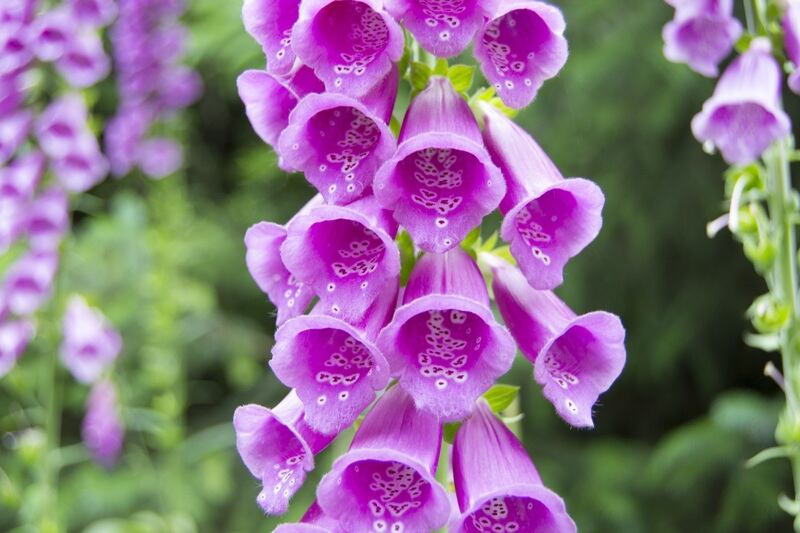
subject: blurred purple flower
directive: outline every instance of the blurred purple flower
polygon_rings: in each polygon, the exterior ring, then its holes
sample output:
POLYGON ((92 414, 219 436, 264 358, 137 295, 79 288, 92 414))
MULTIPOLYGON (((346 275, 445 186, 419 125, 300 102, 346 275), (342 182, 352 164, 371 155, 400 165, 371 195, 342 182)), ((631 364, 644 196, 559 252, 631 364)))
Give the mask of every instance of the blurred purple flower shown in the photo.
POLYGON ((419 408, 448 421, 462 419, 470 413, 477 397, 490 388, 495 380, 510 369, 515 353, 513 340, 506 329, 495 321, 484 279, 473 259, 459 247, 444 254, 426 254, 416 264, 403 294, 403 305, 398 307, 391 322, 379 335, 378 346, 389 360, 393 375, 399 377, 399 386, 410 393, 419 408))
POLYGON ((175 141, 171 139, 162 137, 154 137, 144 140, 138 145, 137 162, 142 171, 152 178, 159 179, 169 176, 178 170, 182 164, 183 154, 181 146, 175 141))
POLYGON ((26 110, 20 110, 4 117, 0 117, 0 166, 8 161, 25 141, 29 133, 32 122, 32 115, 26 110))
POLYGON ((86 406, 86 413, 82 423, 81 432, 82 439, 94 461, 105 468, 110 468, 115 465, 122 450, 124 439, 124 426, 120 415, 116 389, 109 380, 101 380, 92 387, 86 406))
POLYGON ((7 309, 20 316, 30 316, 49 298, 58 264, 58 255, 52 251, 30 251, 12 264, 6 272, 0 295, 0 309, 7 309))
POLYGON ((32 151, 18 156, 10 163, 0 169, 0 200, 6 199, 29 200, 33 197, 35 191, 43 175, 45 160, 41 153, 37 151, 32 151))
POLYGON ((443 488, 434 478, 439 458, 442 430, 437 416, 417 410, 411 397, 398 386, 386 392, 364 419, 355 436, 348 452, 335 461, 331 471, 321 479, 317 493, 319 505, 326 514, 339 521, 344 531, 419 532, 436 530, 444 525, 450 515, 450 502, 443 488))
POLYGON ((14 366, 19 358, 25 350, 33 337, 35 330, 34 323, 28 320, 10 321, 4 319, 0 319, 0 378, 6 375, 14 366))
POLYGON ((43 61, 54 61, 60 58, 68 47, 75 32, 75 21, 71 13, 64 9, 53 9, 38 16, 31 27, 31 48, 38 58, 43 61))
POLYGON ((452 521, 450 529, 453 533, 470 533, 479 531, 571 533, 577 532, 576 525, 568 515, 563 501, 559 496, 544 486, 536 469, 521 444, 513 434, 493 413, 484 399, 480 399, 473 415, 464 422, 456 434, 453 450, 453 474, 460 515, 452 521))
POLYGON ((30 205, 27 211, 26 230, 30 247, 35 250, 53 250, 57 248, 69 226, 69 201, 65 192, 58 188, 51 188, 41 193, 30 205))
POLYGON ((319 434, 304 421, 304 406, 295 391, 291 391, 276 407, 271 410, 255 404, 245 405, 236 409, 233 421, 236 437, 237 450, 244 463, 253 475, 264 485, 256 501, 266 514, 282 514, 287 511, 290 499, 303 485, 307 473, 314 469, 314 455, 326 448, 336 436, 319 434))
POLYGON ((70 40, 63 54, 56 60, 56 67, 59 72, 70 85, 77 88, 88 88, 106 77, 111 69, 111 61, 104 51, 102 41, 96 33, 81 33, 70 40))
POLYGON ((113 363, 118 356, 122 348, 122 340, 118 333, 99 310, 91 308, 81 296, 73 296, 70 300, 63 318, 63 340, 60 351, 61 359, 64 364, 78 381, 82 383, 91 383, 97 381, 102 375, 113 363))
POLYGON ((80 23, 95 27, 101 27, 109 25, 113 21, 117 14, 117 3, 113 0, 67 0, 66 3, 75 19, 80 23))
POLYGON ((85 136, 80 138, 78 143, 74 145, 69 153, 53 161, 52 165, 53 171, 60 185, 68 191, 78 193, 86 191, 102 181, 107 175, 109 171, 109 163, 100 150, 96 140, 93 136, 85 136))
POLYGON ((796 94, 800 94, 800 2, 793 1, 789 3, 783 18, 782 23, 785 47, 788 57, 795 66, 795 70, 789 75, 788 84, 791 90, 796 94))
POLYGON ((789 134, 791 127, 790 119, 780 107, 782 76, 780 67, 770 52, 770 42, 759 37, 752 42, 749 49, 731 63, 720 78, 712 97, 706 101, 701 112, 692 119, 692 130, 698 141, 711 143, 718 148, 727 162, 733 165, 745 165, 755 160, 775 141, 789 134))

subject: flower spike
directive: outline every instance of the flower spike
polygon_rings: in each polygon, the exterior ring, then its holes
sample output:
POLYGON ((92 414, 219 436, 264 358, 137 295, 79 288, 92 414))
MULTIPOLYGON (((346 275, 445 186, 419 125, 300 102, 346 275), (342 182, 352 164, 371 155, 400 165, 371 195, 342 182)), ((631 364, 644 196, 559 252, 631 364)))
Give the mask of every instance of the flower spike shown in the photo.
POLYGON ((82 383, 90 383, 96 381, 113 363, 118 356, 122 348, 122 340, 119 334, 100 311, 89 307, 85 300, 79 296, 73 296, 70 300, 63 321, 63 341, 60 352, 62 361, 76 379, 82 383))
POLYGON ((464 51, 479 29, 483 27, 485 20, 491 17, 499 0, 386 0, 386 9, 414 35, 425 50, 439 57, 452 57, 464 51))
POLYGON ((350 322, 358 321, 387 285, 396 281, 400 271, 400 255, 394 240, 397 230, 397 225, 389 212, 380 208, 372 195, 344 207, 328 205, 316 207, 304 215, 295 217, 287 227, 288 235, 281 247, 281 257, 288 270, 300 281, 309 285, 320 298, 320 308, 350 322))
POLYGON ((337 459, 331 470, 320 482, 317 493, 319 505, 326 514, 340 521, 343 530, 418 533, 428 532, 443 526, 450 514, 450 502, 444 490, 434 477, 439 456, 442 431, 440 421, 433 415, 417 410, 412 399, 399 387, 392 387, 379 401, 360 426, 347 453, 337 459))
POLYGON ((292 70, 296 57, 292 47, 292 27, 298 19, 299 13, 300 0, 244 0, 242 12, 242 19, 247 31, 262 47, 266 56, 268 71, 272 74, 278 76, 286 75, 292 70))
POLYGON ((311 429, 303 419, 304 407, 295 391, 291 392, 272 410, 253 404, 242 406, 236 409, 233 420, 238 453, 251 473, 263 483, 263 489, 256 500, 265 513, 278 515, 286 512, 291 498, 303 484, 307 473, 314 469, 314 455, 326 448, 336 435, 323 435, 311 429))
POLYGON ((400 386, 409 392, 419 408, 449 421, 462 419, 472 411, 475 400, 493 384, 497 378, 510 369, 515 353, 513 340, 506 329, 497 323, 493 316, 483 276, 470 256, 458 247, 444 254, 425 254, 414 267, 403 296, 403 305, 398 308, 391 322, 380 334, 377 344, 390 361, 393 375, 398 376, 400 386))
POLYGON ((546 3, 532 0, 512 0, 501 4, 493 19, 479 32, 475 41, 474 52, 484 74, 505 104, 513 108, 522 108, 530 104, 545 81, 557 75, 566 62, 568 54, 568 45, 564 37, 565 21, 559 9, 546 3))
POLYGON ((354 326, 337 317, 321 314, 319 305, 308 315, 291 319, 276 331, 270 366, 278 379, 287 386, 295 388, 305 407, 305 421, 319 433, 335 434, 352 424, 363 410, 375 399, 376 392, 384 388, 389 380, 389 366, 384 356, 374 343, 375 337, 391 316, 397 297, 397 282, 393 281, 385 286, 384 291, 367 311, 362 321, 354 326))
POLYGON ((404 47, 404 37, 402 29, 384 9, 382 0, 305 0, 301 2, 299 19, 292 29, 292 46, 298 58, 313 69, 328 91, 345 93, 351 96, 359 96, 366 93, 392 70, 392 63, 400 60, 404 47))
POLYGON ((461 514, 451 523, 450 532, 457 533, 490 532, 496 531, 509 532, 573 533, 577 531, 576 525, 568 515, 563 500, 556 494, 544 486, 538 472, 521 444, 513 434, 493 413, 485 400, 481 398, 473 415, 464 422, 456 434, 453 450, 453 472, 458 503, 461 514))
POLYGON ((396 148, 395 138, 386 124, 395 100, 397 88, 397 69, 393 69, 388 78, 377 87, 376 96, 368 95, 369 104, 383 115, 376 115, 369 106, 343 94, 326 93, 309 95, 302 99, 289 116, 288 125, 278 140, 278 149, 285 167, 302 171, 308 181, 318 189, 328 203, 344 205, 362 197, 370 188, 375 173, 382 163, 391 157, 396 148))
POLYGON ((113 384, 107 380, 101 380, 93 386, 87 402, 86 414, 82 423, 81 431, 82 439, 94 461, 104 467, 109 468, 114 466, 122 450, 124 438, 124 427, 120 416, 116 390, 113 384))
POLYGON ((718 147, 724 159, 730 164, 745 165, 757 159, 772 142, 789 134, 791 127, 790 120, 780 105, 782 77, 780 66, 771 54, 769 40, 758 38, 751 43, 749 49, 730 64, 721 77, 711 98, 705 102, 701 111, 692 119, 692 130, 696 138, 702 142, 709 142, 718 147))
POLYGON ((455 90, 447 78, 432 75, 427 88, 413 100, 404 120, 397 150, 394 156, 381 167, 375 177, 374 192, 379 201, 385 208, 394 210, 394 218, 409 231, 415 243, 425 251, 442 253, 456 246, 483 218, 497 207, 505 192, 505 184, 501 172, 493 163, 483 144, 477 123, 467 103, 455 90))
POLYGON ((493 289, 496 303, 506 324, 524 356, 534 363, 534 375, 537 382, 543 386, 543 394, 554 406, 560 417, 575 427, 593 428, 592 409, 600 394, 608 390, 621 373, 625 363, 625 330, 619 318, 611 313, 597 311, 578 316, 550 291, 537 291, 530 287, 519 270, 502 260, 488 256, 483 257, 492 267, 494 276, 493 289))
POLYGON ((580 178, 565 179, 534 139, 520 127, 488 104, 480 103, 484 116, 484 140, 493 160, 502 169, 507 185, 507 194, 499 206, 504 218, 501 233, 503 239, 510 243, 512 253, 530 284, 537 289, 552 289, 563 283, 563 270, 566 262, 587 246, 598 234, 601 228, 604 197, 601 190, 591 181, 580 178))

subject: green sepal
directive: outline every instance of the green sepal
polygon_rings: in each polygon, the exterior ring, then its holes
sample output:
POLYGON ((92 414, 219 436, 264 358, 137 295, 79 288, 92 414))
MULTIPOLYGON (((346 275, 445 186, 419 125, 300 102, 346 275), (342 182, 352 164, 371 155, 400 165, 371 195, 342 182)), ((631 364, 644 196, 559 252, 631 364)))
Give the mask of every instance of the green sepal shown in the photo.
POLYGON ((791 313, 790 307, 780 302, 770 293, 757 297, 746 312, 757 332, 764 334, 774 333, 782 330, 788 323, 791 313))
POLYGON ((464 94, 468 93, 474 81, 475 67, 461 64, 457 64, 450 67, 447 72, 447 76, 450 81, 457 92, 464 94))
POLYGON ((417 260, 414 248, 414 244, 412 239, 407 231, 402 230, 397 234, 396 242, 400 253, 401 263, 400 281, 401 286, 405 286, 417 260))
POLYGON ((409 81, 412 87, 416 91, 422 91, 427 87, 429 80, 432 74, 432 70, 427 64, 415 61, 410 64, 409 81))
POLYGON ((496 384, 489 389, 482 397, 487 400, 491 409, 496 413, 500 413, 511 405, 516 398, 518 394, 520 387, 506 384, 496 384))

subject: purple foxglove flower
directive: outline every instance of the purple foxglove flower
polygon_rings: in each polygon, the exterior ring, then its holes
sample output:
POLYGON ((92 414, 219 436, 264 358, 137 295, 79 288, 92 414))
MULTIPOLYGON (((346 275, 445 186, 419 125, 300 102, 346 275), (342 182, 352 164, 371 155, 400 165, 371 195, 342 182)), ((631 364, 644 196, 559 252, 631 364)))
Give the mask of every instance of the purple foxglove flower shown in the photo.
POLYGON ((352 424, 363 410, 375 399, 376 392, 385 388, 389 380, 389 366, 384 356, 374 344, 375 337, 391 316, 397 298, 397 281, 385 285, 384 292, 376 300, 359 323, 353 325, 333 316, 317 314, 319 305, 311 314, 294 318, 282 325, 276 333, 270 366, 278 379, 287 386, 295 388, 305 407, 305 421, 318 432, 328 434, 337 433, 352 424))
POLYGON ((246 264, 251 275, 261 290, 268 295, 269 299, 277 307, 277 325, 281 326, 286 320, 303 314, 315 295, 311 287, 299 281, 286 267, 282 261, 280 253, 280 249, 287 236, 286 228, 277 224, 266 222, 261 222, 248 229, 244 240, 246 248, 246 264))
POLYGON ((186 108, 196 101, 200 96, 202 92, 202 81, 200 75, 194 70, 184 66, 175 66, 162 74, 160 81, 162 86, 159 92, 159 103, 163 108, 176 110, 186 108))
POLYGON ((281 81, 265 71, 249 70, 241 74, 237 80, 237 84, 239 95, 245 106, 246 113, 253 128, 260 138, 275 149, 278 144, 278 138, 283 130, 288 126, 290 113, 297 105, 299 98, 306 94, 323 90, 323 86, 307 68, 302 68, 290 82, 281 81))
MULTIPOLYGON (((375 173, 382 163, 391 157, 396 148, 395 139, 384 118, 379 118, 365 105, 346 95, 330 93, 308 95, 302 99, 289 116, 288 126, 281 135, 278 144, 278 150, 286 167, 303 171, 308 181, 318 189, 328 203, 344 205, 356 200, 368 191, 375 173)), ((395 74, 394 90, 388 99, 393 103, 397 87, 395 74)))
POLYGON ((68 47, 75 31, 75 21, 71 14, 64 9, 54 9, 39 16, 35 21, 31 30, 31 48, 38 58, 43 61, 54 61, 60 58, 68 47))
POLYGON ((56 67, 59 72, 71 86, 79 88, 90 87, 107 76, 111 68, 111 63, 103 48, 102 42, 96 33, 84 33, 74 37, 64 52, 56 62, 56 67))
POLYGON ((153 179, 161 179, 174 173, 181 167, 183 160, 183 153, 180 145, 171 139, 160 137, 156 137, 141 141, 137 148, 138 152, 137 162, 142 171, 153 179))
POLYGON ((664 54, 667 59, 676 63, 685 63, 696 72, 708 77, 716 77, 718 73, 718 65, 732 50, 734 44, 742 34, 742 26, 733 15, 733 0, 666 0, 676 8, 675 18, 665 26, 663 31, 664 47, 664 54))
POLYGON ((586 247, 598 234, 601 228, 604 197, 601 190, 593 182, 580 178, 564 179, 559 171, 542 149, 529 134, 487 103, 481 107, 485 115, 484 140, 494 162, 502 169, 508 191, 499 206, 504 218, 501 233, 503 239, 510 243, 511 251, 530 284, 537 289, 552 289, 563 283, 563 270, 567 261, 586 247))
POLYGON ((455 247, 485 216, 496 208, 506 191, 502 174, 492 161, 483 144, 479 128, 467 103, 455 90, 447 78, 432 76, 428 87, 413 100, 405 117, 395 155, 381 167, 375 177, 374 190, 377 199, 385 208, 394 210, 394 218, 407 229, 417 245, 425 251, 441 253, 455 247))
POLYGON ((0 305, 0 309, 6 309, 20 316, 30 316, 49 298, 58 264, 58 255, 51 251, 34 251, 28 253, 18 260, 7 270, 0 295, 3 305, 0 305))
POLYGON ((280 524, 272 533, 347 533, 341 529, 338 522, 324 513, 315 500, 304 515, 299 523, 280 524))
POLYGON ((554 406, 559 415, 570 424, 577 427, 593 427, 592 409, 600 394, 608 390, 621 373, 626 359, 624 327, 618 317, 610 313, 597 311, 578 316, 550 291, 537 291, 530 287, 518 269, 499 259, 487 256, 494 274, 493 289, 496 303, 506 324, 524 356, 534 363, 536 381, 543 386, 543 394, 554 406))
POLYGON ((559 9, 546 3, 530 0, 514 0, 501 3, 492 20, 488 22, 478 34, 475 41, 474 53, 487 80, 493 84, 498 94, 505 104, 513 108, 523 108, 533 100, 544 81, 557 75, 566 62, 568 51, 568 45, 564 37, 565 21, 559 9))
POLYGON ((4 78, 21 73, 30 64, 34 57, 33 53, 30 46, 28 32, 26 27, 17 22, 9 22, 11 23, 0 24, 0 78, 4 78))
POLYGON ((790 2, 782 20, 782 25, 784 33, 784 39, 786 52, 788 57, 795 66, 795 70, 789 75, 788 84, 791 90, 796 94, 800 94, 800 3, 796 2, 790 2))
POLYGON ((0 118, 0 166, 8 161, 25 141, 28 135, 31 126, 32 120, 31 114, 25 110, 20 110, 10 115, 0 118))
POLYGON ((100 151, 95 138, 91 136, 83 136, 68 154, 54 161, 52 167, 59 183, 64 189, 75 193, 85 192, 103 180, 109 172, 109 163, 100 151))
POLYGON ((348 452, 335 461, 331 471, 322 478, 317 490, 318 504, 326 514, 338 520, 345 531, 364 531, 420 533, 436 530, 444 525, 451 511, 449 498, 434 476, 439 458, 442 431, 440 422, 435 416, 417 410, 412 399, 400 387, 393 387, 385 393, 360 426, 348 452))
POLYGON ((478 30, 482 28, 486 19, 491 19, 499 0, 385 0, 386 9, 414 35, 424 49, 439 57, 451 57, 463 52, 470 43, 478 30))
POLYGON ((315 73, 324 82, 327 91, 344 93, 352 96, 359 96, 366 93, 390 72, 393 63, 400 60, 404 47, 404 37, 402 29, 383 8, 383 0, 305 0, 300 4, 299 19, 292 29, 292 48, 302 63, 314 69, 315 73))
POLYGON ((28 200, 32 198, 37 186, 43 175, 45 163, 44 157, 37 151, 32 151, 22 155, 17 156, 11 163, 0 169, 0 200, 7 199, 28 200))
POLYGON ((109 380, 101 380, 93 386, 87 401, 86 413, 82 423, 81 431, 82 439, 94 461, 105 468, 112 468, 117 461, 122 450, 124 439, 124 427, 120 415, 116 389, 109 380))
POLYGON ((300 0, 245 0, 243 5, 242 18, 247 31, 262 47, 266 56, 268 71, 274 75, 279 76, 288 74, 295 62, 296 57, 292 47, 292 27, 298 21, 300 0))
POLYGON ((70 300, 63 318, 63 340, 60 351, 61 358, 63 363, 80 383, 90 383, 96 381, 112 364, 119 354, 122 348, 122 340, 119 334, 99 310, 91 308, 81 296, 73 296, 70 300))
MULTIPOLYGON (((0 197, 0 254, 6 251, 19 238, 24 234, 26 227, 26 212, 28 208, 27 202, 14 197, 0 197)), ((2 320, 3 312, 2 298, 0 298, 0 320, 2 320)))
POLYGON ((263 486, 257 501, 266 514, 282 514, 286 512, 291 498, 303 484, 307 473, 314 469, 314 456, 328 446, 335 436, 317 433, 303 420, 304 406, 295 391, 291 391, 273 410, 252 404, 236 408, 233 421, 236 437, 237 449, 242 460, 251 473, 262 482, 263 486))
POLYGON ((474 414, 462 424, 455 437, 452 463, 456 492, 460 514, 451 524, 450 531, 454 533, 491 532, 530 532, 571 533, 577 531, 576 525, 567 513, 564 502, 557 494, 545 487, 538 472, 521 444, 513 434, 492 412, 485 400, 481 399, 474 414))
POLYGON ((387 285, 396 281, 400 271, 400 255, 394 240, 397 230, 397 224, 391 217, 391 213, 380 208, 372 195, 344 207, 331 205, 318 206, 305 215, 295 217, 287 227, 288 236, 281 247, 281 257, 288 270, 299 280, 309 285, 320 298, 320 308, 329 312, 333 309, 339 309, 338 317, 350 322, 358 321, 387 285))
POLYGON ((789 134, 791 127, 790 121, 780 105, 782 77, 780 67, 770 52, 769 40, 759 38, 752 42, 749 49, 730 64, 721 77, 711 98, 706 101, 701 112, 692 119, 692 130, 697 140, 714 144, 729 164, 744 165, 756 160, 771 143, 789 134))
POLYGON ((0 7, 0 23, 6 23, 13 22, 25 24, 29 23, 33 16, 37 2, 36 0, 5 0, 0 7))
POLYGON ((40 146, 45 153, 52 158, 61 158, 73 151, 74 147, 82 137, 92 136, 87 126, 88 115, 86 106, 82 97, 76 93, 70 93, 50 103, 37 120, 36 133, 40 146))
POLYGON ((0 378, 6 375, 14 366, 19 358, 25 350, 33 337, 35 330, 33 323, 27 320, 12 321, 8 321, 0 319, 0 378))
POLYGON ((23 99, 23 95, 22 92, 18 86, 18 82, 15 77, 5 78, 0 77, 0 120, 16 111, 23 99))
POLYGON ((117 114, 107 123, 104 137, 105 141, 105 152, 109 158, 110 169, 114 176, 120 177, 128 174, 137 163, 139 144, 149 128, 151 121, 150 113, 145 112, 145 108, 129 105, 119 110, 117 114))
POLYGON ((58 246, 69 225, 69 204, 67 195, 60 188, 51 188, 40 194, 32 203, 29 208, 27 218, 27 228, 28 240, 32 248, 36 250, 53 250, 58 246))
POLYGON ((103 27, 108 25, 114 20, 117 15, 117 3, 113 0, 68 0, 67 3, 74 17, 81 23, 96 27, 103 27))
POLYGON ((377 345, 389 359, 393 375, 398 376, 400 386, 411 394, 419 408, 449 421, 462 419, 472 411, 476 398, 488 389, 496 379, 510 369, 516 350, 509 332, 494 320, 484 278, 472 258, 460 248, 455 248, 445 254, 426 254, 416 263, 404 292, 402 306, 398 307, 391 322, 380 334, 377 345))

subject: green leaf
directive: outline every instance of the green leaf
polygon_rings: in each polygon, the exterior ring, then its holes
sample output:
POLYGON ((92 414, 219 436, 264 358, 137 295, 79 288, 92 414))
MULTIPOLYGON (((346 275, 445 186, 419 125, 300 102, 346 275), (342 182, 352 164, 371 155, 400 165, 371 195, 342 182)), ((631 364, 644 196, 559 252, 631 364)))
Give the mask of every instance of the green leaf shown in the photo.
POLYGON ((401 266, 400 281, 402 286, 404 287, 416 262, 416 258, 413 241, 407 231, 401 231, 398 235, 396 240, 400 252, 401 260, 401 266))
POLYGON ((474 79, 475 67, 467 65, 457 64, 449 68, 447 72, 447 76, 450 80, 455 90, 461 93, 467 93, 471 87, 474 79))
POLYGON ((519 387, 505 384, 496 384, 490 389, 483 396, 487 401, 494 412, 499 413, 508 408, 518 395, 519 387))
POLYGON ((431 68, 426 64, 419 62, 412 62, 410 69, 409 80, 413 88, 417 91, 421 91, 427 87, 429 79, 432 74, 431 68))

